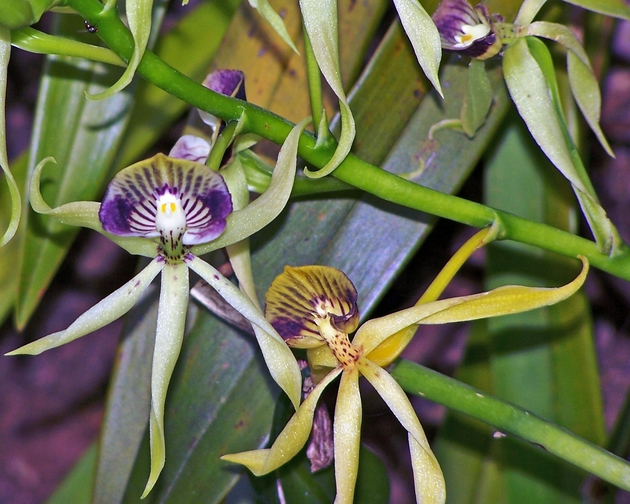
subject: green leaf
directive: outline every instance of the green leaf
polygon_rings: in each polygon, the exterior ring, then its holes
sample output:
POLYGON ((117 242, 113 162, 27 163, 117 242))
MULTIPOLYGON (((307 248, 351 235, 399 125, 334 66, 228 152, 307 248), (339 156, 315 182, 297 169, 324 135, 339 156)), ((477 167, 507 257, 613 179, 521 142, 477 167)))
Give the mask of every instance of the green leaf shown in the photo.
POLYGON ((92 444, 81 457, 72 470, 66 477, 63 483, 58 487, 53 495, 48 499, 47 504, 65 504, 69 503, 78 504, 90 504, 92 492, 92 478, 95 466, 97 451, 97 444, 92 444))
POLYGON ((582 7, 583 8, 606 15, 622 19, 626 19, 630 20, 630 6, 623 0, 564 0, 565 2, 582 7))

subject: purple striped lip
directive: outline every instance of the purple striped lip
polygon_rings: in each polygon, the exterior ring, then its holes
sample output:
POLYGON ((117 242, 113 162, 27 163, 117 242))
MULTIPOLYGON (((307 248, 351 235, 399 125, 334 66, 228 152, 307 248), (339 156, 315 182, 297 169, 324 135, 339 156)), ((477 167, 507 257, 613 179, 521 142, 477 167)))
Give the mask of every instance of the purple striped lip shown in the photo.
POLYGON ((157 225, 158 213, 158 205, 169 212, 160 215, 172 215, 171 209, 179 209, 183 210, 181 240, 184 245, 193 245, 210 241, 218 237, 225 229, 227 216, 232 212, 231 196, 221 175, 203 165, 188 160, 169 158, 161 153, 152 158, 139 162, 119 172, 109 184, 99 210, 99 218, 105 231, 120 236, 136 236, 150 238, 162 236, 169 230, 157 225))

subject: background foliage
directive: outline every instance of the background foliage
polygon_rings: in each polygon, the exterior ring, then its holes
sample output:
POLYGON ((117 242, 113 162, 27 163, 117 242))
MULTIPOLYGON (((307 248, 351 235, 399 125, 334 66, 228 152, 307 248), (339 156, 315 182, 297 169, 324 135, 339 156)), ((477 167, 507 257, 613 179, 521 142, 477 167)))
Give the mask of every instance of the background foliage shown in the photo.
MULTIPOLYGON (((571 189, 543 156, 512 107, 497 60, 486 62, 493 98, 491 111, 473 138, 445 128, 429 137, 429 128, 440 121, 458 117, 468 92, 468 59, 446 55, 440 75, 445 101, 431 90, 389 2, 339 0, 340 70, 357 126, 353 154, 394 174, 414 173, 413 182, 452 195, 465 186, 463 197, 576 234, 581 221, 571 189)), ((113 360, 99 445, 89 449, 50 502, 136 502, 148 475, 146 416, 150 359, 155 325, 156 300, 149 296, 124 321, 46 357, 17 359, 0 367, 2 379, 14 384, 7 393, 6 447, 11 448, 6 474, 20 474, 20 489, 4 481, 3 499, 39 502, 63 469, 59 466, 50 477, 32 471, 30 451, 40 452, 36 441, 20 442, 31 431, 54 437, 59 420, 70 408, 76 423, 65 449, 75 455, 93 438, 101 414, 93 395, 105 387, 104 378, 113 360), (39 404, 45 405, 35 417, 30 413, 39 404)), ((265 445, 276 414, 276 429, 287 415, 247 333, 228 325, 200 306, 190 312, 189 331, 167 401, 167 466, 148 502, 189 502, 252 501, 277 502, 276 477, 281 481, 288 502, 324 502, 330 502, 334 489, 330 469, 313 477, 302 458, 268 479, 247 481, 238 470, 218 460, 219 454, 265 445)), ((404 357, 454 373, 457 379, 535 413, 591 441, 625 455, 627 430, 621 409, 616 432, 606 433, 588 297, 616 323, 615 330, 599 317, 600 339, 626 325, 627 281, 599 276, 590 289, 555 307, 472 325, 461 366, 453 370, 457 358, 432 356, 427 342, 410 347, 404 357)), ((357 287, 362 318, 410 305, 471 229, 436 223, 437 218, 348 187, 329 196, 297 196, 281 218, 252 239, 254 270, 260 297, 285 264, 328 264, 344 270, 357 287)), ((43 195, 51 205, 83 199, 98 199, 113 172, 155 152, 166 151, 181 132, 188 105, 137 77, 124 91, 102 101, 88 101, 83 94, 103 91, 121 75, 121 68, 64 56, 48 56, 41 71, 29 153, 14 156, 11 167, 24 193, 30 168, 42 158, 53 154, 59 164, 48 169, 43 195)), ((5 321, 2 348, 10 349, 25 341, 60 328, 128 277, 137 264, 103 241, 35 215, 26 205, 17 238, 0 250, 0 313, 5 321), (23 333, 12 332, 10 319, 23 333)), ((211 68, 240 68, 246 73, 247 100, 295 123, 311 113, 304 57, 293 53, 249 5, 233 0, 223 0, 172 7, 151 43, 159 57, 199 83, 211 68)), ((613 498, 614 491, 604 485, 583 487, 585 473, 535 446, 450 409, 443 421, 437 408, 418 402, 424 425, 436 427, 434 446, 446 476, 449 502, 569 502, 613 498)), ((575 261, 510 240, 490 247, 451 289, 479 290, 507 283, 556 286, 575 276, 575 261), (466 283, 466 275, 478 283, 473 287, 466 283)), ((408 501, 409 481, 404 437, 389 432, 392 423, 375 397, 369 396, 373 405, 365 411, 370 444, 387 463, 387 469, 371 451, 363 449, 359 489, 371 497, 357 502, 408 501)), ((549 2, 541 17, 582 27, 593 64, 602 74, 610 62, 611 20, 559 2, 549 2)), ((79 16, 52 15, 41 22, 49 32, 98 44, 79 16)), ((416 388, 418 379, 404 361, 393 373, 410 393, 421 393, 456 410, 464 396, 443 396, 444 389, 416 388)), ((304 52, 298 4, 273 0, 300 52, 304 52)), ((581 152, 594 168, 604 158, 589 137, 579 132, 581 152)), ((488 2, 490 10, 512 20, 521 2, 488 2)), ((416 339, 450 338, 461 327, 438 331, 423 329, 416 339)), ((335 96, 325 87, 324 102, 331 118, 336 108, 335 96)), ((7 222, 7 190, 2 185, 0 221, 7 222)), ((155 2, 154 26, 159 26, 167 5, 155 2)), ((581 132, 574 105, 567 104, 571 126, 581 132)), ((257 152, 272 159, 276 146, 264 142, 257 152)), ((562 58, 557 58, 561 92, 566 93, 562 58)), ((430 13, 438 2, 426 1, 423 5, 430 13)), ((41 457, 55 461, 54 448, 41 457)), ((461 337, 450 351, 464 347, 461 337)), ((8 93, 15 93, 15 75, 8 93)), ((217 253, 215 265, 226 259, 217 253)))

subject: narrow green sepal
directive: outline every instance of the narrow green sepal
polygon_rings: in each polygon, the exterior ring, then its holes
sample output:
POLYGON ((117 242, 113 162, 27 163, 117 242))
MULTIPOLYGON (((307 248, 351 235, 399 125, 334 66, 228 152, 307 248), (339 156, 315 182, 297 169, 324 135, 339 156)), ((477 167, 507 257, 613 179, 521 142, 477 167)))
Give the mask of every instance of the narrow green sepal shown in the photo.
POLYGON ((184 263, 166 265, 162 271, 162 282, 159 303, 156 335, 151 378, 150 442, 151 456, 151 466, 149 478, 141 498, 145 498, 154 486, 164 466, 166 454, 164 428, 164 407, 169 383, 178 357, 181 349, 184 333, 188 303, 189 285, 188 268, 184 263))
POLYGON ((134 306, 145 290, 162 269, 165 263, 161 258, 156 258, 137 275, 125 284, 83 314, 65 330, 56 332, 19 348, 6 354, 7 356, 24 354, 37 355, 47 350, 63 345, 97 330, 105 326, 124 315, 134 306))
POLYGON ((134 47, 132 55, 124 72, 118 81, 105 91, 94 95, 86 94, 89 99, 98 100, 107 98, 115 94, 123 89, 130 84, 134 76, 136 70, 141 61, 147 46, 151 28, 151 20, 153 0, 128 0, 126 3, 126 9, 129 26, 134 42, 134 47))
POLYGON ((439 32, 432 19, 417 0, 393 0, 404 29, 411 43, 419 63, 425 74, 442 98, 444 97, 439 80, 438 74, 442 53, 442 47, 439 32))
POLYGON ((270 24, 275 31, 289 46, 295 53, 300 54, 292 40, 280 15, 273 9, 267 0, 248 0, 250 5, 257 10, 262 17, 270 24))
POLYGON ((11 215, 8 226, 0 240, 0 248, 12 239, 16 232, 20 221, 22 204, 19 189, 10 169, 8 159, 6 144, 6 125, 5 121, 7 72, 10 55, 11 43, 11 32, 3 26, 0 26, 0 167, 4 175, 8 185, 11 202, 11 215))

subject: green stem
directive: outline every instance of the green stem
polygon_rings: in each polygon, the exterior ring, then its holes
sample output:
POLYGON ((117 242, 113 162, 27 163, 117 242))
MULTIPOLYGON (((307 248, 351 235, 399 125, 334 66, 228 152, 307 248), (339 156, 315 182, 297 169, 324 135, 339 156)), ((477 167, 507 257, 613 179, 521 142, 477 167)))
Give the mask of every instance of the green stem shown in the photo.
MULTIPOLYGON (((596 243, 543 224, 536 223, 486 206, 424 187, 387 172, 350 154, 333 173, 335 177, 355 187, 388 201, 479 228, 487 226, 498 220, 502 228, 501 238, 513 240, 572 257, 582 254, 596 267, 630 281, 630 250, 624 244, 620 253, 613 258, 598 252, 596 243)), ((143 59, 138 67, 138 73, 149 82, 193 106, 206 111, 226 121, 237 120, 245 113, 246 121, 243 132, 252 132, 281 145, 293 127, 290 122, 255 105, 214 93, 172 68, 150 51, 146 51, 143 59)), ((111 49, 128 62, 133 49, 133 41, 129 32, 113 10, 103 11, 103 5, 97 0, 68 0, 68 4, 84 17, 89 23, 99 27, 98 34, 111 49)), ((325 166, 335 152, 336 144, 331 135, 325 144, 317 145, 313 135, 307 132, 301 136, 298 154, 310 164, 318 168, 325 166)))
POLYGON ((503 433, 510 433, 540 446, 563 459, 625 490, 630 490, 630 464, 617 456, 526 410, 487 394, 482 391, 412 362, 401 360, 393 368, 392 375, 407 392, 421 396, 478 419, 491 425, 503 433))
POLYGON ((314 128, 318 138, 325 139, 329 134, 327 118, 323 103, 323 98, 320 69, 317 63, 313 49, 306 29, 304 27, 303 31, 304 35, 305 55, 308 85, 311 110, 314 128))
POLYGON ((208 166, 215 171, 219 171, 223 159, 227 150, 232 144, 235 138, 237 128, 239 124, 237 121, 232 121, 227 124, 223 130, 218 136, 211 150, 208 158, 206 164, 208 166))

